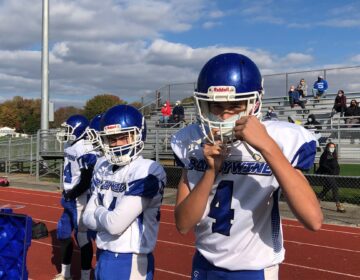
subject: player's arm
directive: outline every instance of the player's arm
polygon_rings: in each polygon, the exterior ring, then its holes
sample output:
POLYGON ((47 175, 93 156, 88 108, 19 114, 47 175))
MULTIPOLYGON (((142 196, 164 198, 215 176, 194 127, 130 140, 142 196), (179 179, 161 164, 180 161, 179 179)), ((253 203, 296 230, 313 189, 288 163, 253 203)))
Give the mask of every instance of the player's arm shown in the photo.
POLYGON ((65 199, 72 200, 76 198, 82 194, 87 190, 88 190, 91 184, 91 179, 93 171, 93 167, 88 167, 87 169, 83 168, 80 172, 81 172, 80 179, 79 183, 72 188, 72 189, 65 192, 64 191, 64 195, 65 199))
POLYGON ((209 144, 204 144, 204 155, 208 165, 208 167, 201 178, 191 192, 190 190, 187 175, 187 171, 183 168, 181 179, 178 186, 178 190, 175 209, 175 219, 177 228, 180 233, 185 234, 195 226, 201 219, 205 211, 208 199, 210 193, 217 174, 220 169, 225 156, 226 151, 220 146, 209 144))
POLYGON ((74 186, 71 190, 66 191, 64 194, 65 199, 73 200, 82 194, 91 187, 91 180, 94 168, 94 166, 96 162, 96 155, 94 154, 86 154, 86 155, 79 159, 79 161, 83 161, 85 163, 81 164, 82 168, 80 170, 80 180, 78 184, 74 186))
POLYGON ((97 222, 102 228, 108 232, 113 235, 121 235, 146 208, 147 208, 152 199, 139 196, 133 196, 124 196, 121 200, 121 202, 117 204, 114 210, 110 211, 103 206, 99 205, 96 209, 94 215, 97 222))
POLYGON ((83 221, 83 222, 87 228, 88 228, 95 231, 102 231, 104 230, 100 223, 95 219, 95 217, 94 213, 97 208, 99 205, 98 198, 96 190, 92 195, 86 206, 85 210, 82 217, 83 221))
POLYGON ((235 134, 238 139, 246 141, 250 145, 262 154, 264 158, 269 165, 281 188, 287 200, 289 206, 294 214, 303 225, 307 228, 315 231, 320 229, 323 220, 323 216, 317 199, 314 192, 306 179, 303 175, 300 170, 296 170, 288 161, 275 141, 270 137, 265 128, 256 117, 252 116, 247 117, 242 117, 240 120, 236 121, 235 134))

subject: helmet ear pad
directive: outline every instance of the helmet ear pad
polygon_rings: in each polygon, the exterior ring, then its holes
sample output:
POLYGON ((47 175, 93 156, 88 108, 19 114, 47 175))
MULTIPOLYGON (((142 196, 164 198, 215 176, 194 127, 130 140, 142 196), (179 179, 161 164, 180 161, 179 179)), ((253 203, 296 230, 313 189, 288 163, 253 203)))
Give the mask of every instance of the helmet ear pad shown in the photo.
POLYGON ((212 128, 220 129, 220 134, 229 134, 232 129, 235 125, 236 120, 242 116, 247 115, 254 115, 260 118, 261 106, 261 98, 260 94, 263 94, 263 80, 259 70, 255 63, 249 58, 244 55, 233 53, 225 53, 214 57, 205 64, 200 72, 197 82, 197 87, 194 93, 195 102, 203 131, 209 141, 213 142, 214 135, 207 136, 211 134, 212 128), (209 118, 210 114, 208 102, 243 102, 246 101, 246 110, 236 117, 223 121, 214 121, 209 118))
POLYGON ((100 122, 100 126, 101 144, 100 144, 105 156, 110 163, 118 165, 125 165, 129 163, 138 156, 144 147, 144 142, 146 138, 146 129, 145 120, 141 113, 135 108, 129 105, 116 105, 105 112, 100 122), (128 134, 128 138, 132 140, 127 142, 129 143, 120 146, 110 145, 109 140, 111 138, 121 134, 128 134))

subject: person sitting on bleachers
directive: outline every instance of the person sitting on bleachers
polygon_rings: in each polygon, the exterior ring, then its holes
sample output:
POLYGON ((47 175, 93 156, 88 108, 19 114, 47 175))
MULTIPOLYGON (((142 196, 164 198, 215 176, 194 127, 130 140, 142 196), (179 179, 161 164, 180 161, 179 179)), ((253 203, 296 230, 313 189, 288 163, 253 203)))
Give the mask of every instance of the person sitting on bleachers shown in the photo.
POLYGON ((322 138, 323 138, 320 131, 322 128, 322 126, 320 122, 316 120, 316 118, 314 114, 309 114, 311 115, 308 115, 307 121, 304 125, 305 128, 312 132, 315 137, 317 141, 317 148, 321 147, 320 146, 320 143, 324 141, 321 140, 327 140, 322 138))
POLYGON ((350 106, 347 108, 345 112, 346 122, 348 128, 354 127, 358 127, 360 122, 360 109, 358 105, 358 102, 354 99, 352 100, 351 101, 350 106))
POLYGON ((300 100, 300 93, 296 90, 294 85, 291 85, 290 88, 289 93, 288 91, 289 96, 289 100, 291 108, 294 108, 295 104, 299 105, 303 109, 305 109, 305 106, 304 101, 300 100))
POLYGON ((307 85, 305 79, 302 78, 299 83, 296 89, 300 94, 304 99, 307 95, 307 85))
POLYGON ((171 117, 172 111, 171 106, 169 100, 167 100, 165 104, 164 102, 162 109, 161 107, 161 113, 162 115, 160 117, 160 123, 162 123, 166 125, 169 121, 170 115, 171 117))
POLYGON ((339 89, 337 95, 335 98, 334 105, 332 110, 331 117, 332 117, 338 112, 340 112, 340 116, 343 117, 347 107, 346 104, 346 97, 343 90, 339 89))
POLYGON ((313 86, 313 94, 315 99, 320 99, 320 97, 325 97, 326 90, 328 89, 328 82, 322 77, 324 76, 319 75, 318 78, 317 82, 316 80, 313 86))
POLYGON ((175 106, 173 109, 172 113, 174 122, 177 123, 184 121, 184 109, 182 105, 181 106, 181 101, 177 100, 179 101, 176 101, 175 106))
POLYGON ((271 120, 275 121, 273 120, 277 121, 278 119, 278 117, 272 106, 270 106, 269 105, 268 110, 263 119, 263 121, 271 120))

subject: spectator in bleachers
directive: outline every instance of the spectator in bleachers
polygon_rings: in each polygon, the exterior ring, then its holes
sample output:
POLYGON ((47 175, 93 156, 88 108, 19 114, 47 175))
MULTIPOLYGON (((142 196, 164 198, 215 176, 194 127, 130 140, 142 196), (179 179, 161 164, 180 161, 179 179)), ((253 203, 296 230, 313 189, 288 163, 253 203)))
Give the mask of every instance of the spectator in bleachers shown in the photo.
POLYGON ((317 141, 317 146, 318 150, 322 150, 320 148, 320 144, 321 140, 320 140, 322 136, 320 131, 322 128, 322 126, 320 122, 316 120, 316 118, 314 114, 309 114, 307 120, 307 121, 304 125, 305 128, 312 132, 315 137, 317 141))
POLYGON ((303 109, 305 109, 305 106, 304 101, 300 100, 300 93, 296 90, 294 85, 291 85, 290 88, 289 93, 288 91, 289 96, 289 100, 291 108, 294 108, 295 104, 299 105, 303 109))
POLYGON ((170 117, 172 113, 171 105, 170 104, 169 100, 167 100, 165 104, 164 102, 162 109, 161 107, 161 112, 162 116, 160 118, 160 122, 165 124, 168 123, 170 117))
POLYGON ((340 116, 343 117, 347 107, 346 104, 346 97, 343 90, 339 89, 337 95, 335 98, 334 105, 332 110, 331 117, 333 117, 336 113, 340 112, 340 116))
MULTIPOLYGON (((320 155, 319 167, 316 171, 316 174, 327 175, 340 175, 340 167, 338 163, 337 157, 336 146, 334 142, 329 142, 321 156, 320 155)), ((332 190, 333 198, 335 200, 337 211, 342 213, 346 212, 346 211, 340 202, 338 192, 338 188, 337 183, 334 177, 330 176, 324 177, 324 182, 323 189, 318 195, 319 200, 323 199, 329 190, 332 190)))
POLYGON ((269 106, 267 111, 263 119, 263 121, 269 120, 273 120, 277 121, 278 119, 278 117, 273 107, 271 106, 269 106))
POLYGON ((306 83, 305 79, 302 78, 299 83, 296 89, 300 94, 304 99, 307 95, 307 87, 308 87, 306 83))
POLYGON ((314 83, 313 88, 313 94, 315 99, 320 99, 320 97, 325 97, 326 91, 328 88, 328 82, 322 77, 324 76, 319 75, 318 78, 318 80, 314 83))
POLYGON ((346 109, 345 114, 347 127, 350 128, 355 126, 356 128, 360 122, 360 109, 358 105, 358 102, 354 99, 352 100, 351 101, 350 106, 346 109))
POLYGON ((179 101, 176 101, 175 106, 173 109, 172 113, 174 122, 177 123, 184 121, 184 109, 182 105, 181 106, 181 101, 177 100, 179 101))
POLYGON ((321 130, 322 128, 321 123, 317 121, 315 116, 314 114, 310 114, 307 119, 307 121, 304 125, 304 127, 308 129, 321 130))

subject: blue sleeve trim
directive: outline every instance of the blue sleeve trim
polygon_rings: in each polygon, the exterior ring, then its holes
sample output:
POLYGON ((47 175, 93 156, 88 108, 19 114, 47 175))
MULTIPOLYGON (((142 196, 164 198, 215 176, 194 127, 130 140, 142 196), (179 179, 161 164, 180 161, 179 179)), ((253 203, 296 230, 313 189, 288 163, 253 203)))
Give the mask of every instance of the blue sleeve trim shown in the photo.
POLYGON ((145 178, 139 179, 129 183, 129 190, 125 192, 125 195, 139 196, 149 198, 153 198, 159 191, 159 180, 156 176, 152 175, 149 175, 145 178))
POLYGON ((305 143, 299 148, 297 152, 294 156, 291 162, 292 165, 297 159, 296 167, 295 165, 294 167, 296 168, 304 171, 308 170, 313 166, 315 158, 316 150, 316 141, 311 141, 305 143))
POLYGON ((97 156, 94 154, 88 153, 90 154, 86 154, 81 157, 82 161, 86 167, 90 166, 94 167, 96 163, 97 159, 97 156))

